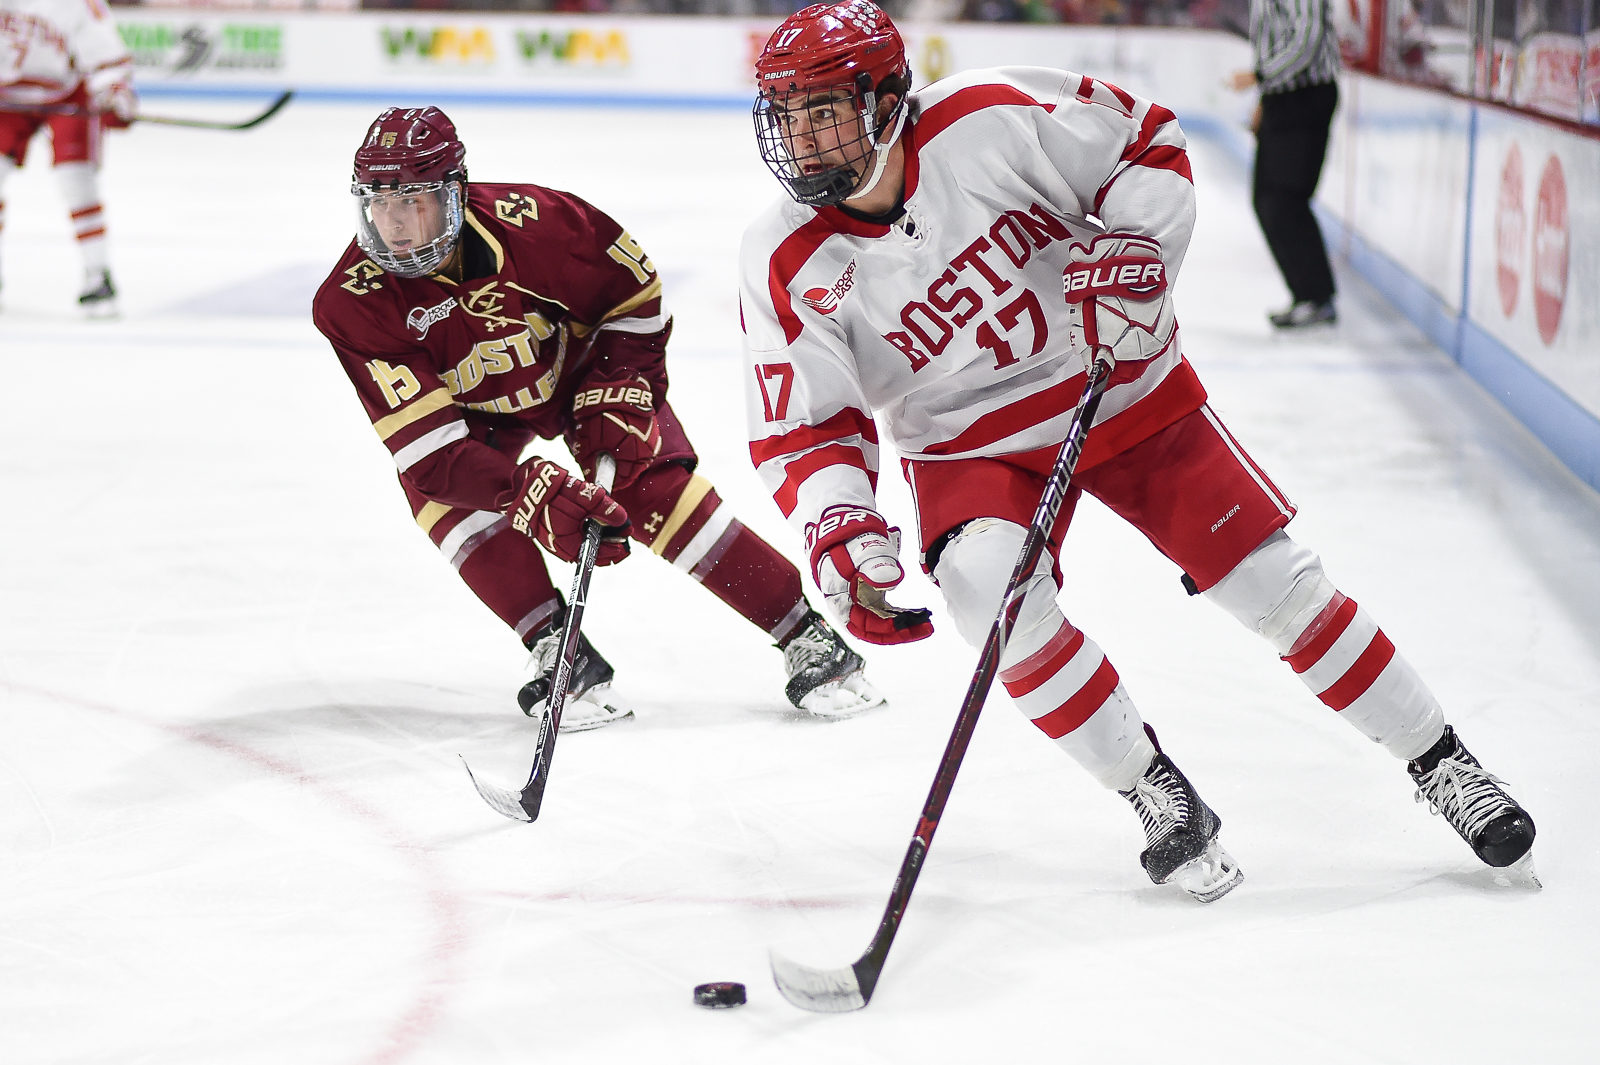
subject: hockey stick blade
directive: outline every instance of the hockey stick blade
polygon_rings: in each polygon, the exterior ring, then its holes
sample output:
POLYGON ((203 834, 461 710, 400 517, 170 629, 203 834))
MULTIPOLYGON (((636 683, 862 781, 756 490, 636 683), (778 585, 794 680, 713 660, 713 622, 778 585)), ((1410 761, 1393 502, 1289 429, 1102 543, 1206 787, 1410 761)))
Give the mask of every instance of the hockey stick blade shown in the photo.
POLYGON ((459 756, 477 792, 491 808, 509 818, 529 823, 534 820, 521 805, 520 793, 478 779, 463 756, 459 756))
POLYGON ((870 999, 871 987, 864 987, 856 965, 831 969, 817 968, 799 964, 773 951, 768 954, 774 982, 784 998, 797 1007, 813 1012, 840 1013, 862 1009, 870 999))
POLYGON ((245 131, 259 126, 274 116, 288 104, 295 94, 293 90, 285 90, 265 109, 253 117, 237 123, 141 114, 134 115, 133 121, 139 123, 222 131, 245 131))
POLYGON ((535 744, 536 752, 527 783, 518 792, 479 779, 472 771, 464 756, 459 756, 477 792, 491 808, 509 818, 527 823, 536 820, 541 807, 544 788, 542 772, 547 764, 549 751, 553 745, 553 732, 559 722, 559 711, 553 721, 549 713, 541 719, 540 730, 535 744))

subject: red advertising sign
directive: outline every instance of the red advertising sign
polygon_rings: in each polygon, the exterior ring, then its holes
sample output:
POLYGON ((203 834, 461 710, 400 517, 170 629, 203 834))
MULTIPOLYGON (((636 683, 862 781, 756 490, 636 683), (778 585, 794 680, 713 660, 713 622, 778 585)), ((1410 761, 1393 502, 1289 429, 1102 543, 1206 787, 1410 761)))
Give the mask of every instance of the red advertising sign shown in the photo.
POLYGON ((1569 219, 1567 195, 1563 171, 1558 158, 1552 154, 1546 163, 1539 183, 1532 238, 1532 278, 1534 309, 1539 336, 1548 347, 1554 340, 1561 321, 1567 286, 1569 258, 1569 219))

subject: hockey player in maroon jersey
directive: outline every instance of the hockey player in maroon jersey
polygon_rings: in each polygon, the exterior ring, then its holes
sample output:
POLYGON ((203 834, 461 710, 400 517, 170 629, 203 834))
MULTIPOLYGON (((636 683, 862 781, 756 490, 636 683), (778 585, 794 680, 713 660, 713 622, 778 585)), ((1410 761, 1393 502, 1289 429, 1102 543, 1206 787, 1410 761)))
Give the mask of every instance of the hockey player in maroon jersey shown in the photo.
MULTIPOLYGON (((526 714, 543 715, 566 608, 548 573, 543 551, 569 562, 576 558, 588 517, 606 528, 597 565, 626 559, 631 538, 672 564, 771 636, 783 653, 791 703, 820 717, 844 716, 883 702, 862 675, 862 661, 806 602, 798 569, 731 514, 710 482, 696 472, 697 456, 668 401, 665 349, 672 327, 654 265, 636 240, 607 215, 574 195, 530 184, 468 183, 463 144, 447 115, 432 107, 386 110, 372 123, 355 155, 352 191, 358 234, 314 298, 313 319, 339 356, 375 429, 392 454, 414 517, 471 589, 532 649, 531 675, 517 697, 526 714), (583 469, 582 477, 544 456, 524 454, 537 441, 563 438, 583 469), (600 452, 617 461, 610 493, 591 482, 600 452)), ((603 701, 613 668, 582 635, 561 730, 582 731, 630 714, 603 701)))
POLYGON ((897 534, 876 511, 879 413, 913 490, 922 565, 938 584, 957 631, 975 647, 984 643, 1096 351, 1116 364, 1051 541, 1052 555, 1022 586, 1019 618, 1001 657, 999 677, 1017 706, 1076 761, 1133 805, 1146 834, 1141 862, 1153 882, 1174 882, 1203 902, 1222 897, 1243 875, 1218 840, 1220 820, 1154 738, 1109 660, 1058 606, 1064 534, 1078 493, 1089 492, 1133 525, 1183 570, 1185 583, 1264 637, 1325 705, 1407 764, 1419 797, 1444 816, 1486 864, 1501 867, 1531 858, 1534 822, 1460 742, 1435 698, 1366 612, 1334 586, 1317 556, 1285 533, 1294 508, 1219 421, 1182 349, 1167 291, 1193 233, 1195 202, 1184 138, 1171 111, 1087 76, 1039 67, 968 71, 913 92, 902 39, 887 15, 865 0, 804 8, 774 31, 756 62, 755 128, 761 155, 788 194, 749 226, 740 257, 752 457, 785 514, 804 537, 829 608, 857 637, 880 644, 919 639, 933 631, 928 612, 894 607, 885 597, 902 579, 897 534))

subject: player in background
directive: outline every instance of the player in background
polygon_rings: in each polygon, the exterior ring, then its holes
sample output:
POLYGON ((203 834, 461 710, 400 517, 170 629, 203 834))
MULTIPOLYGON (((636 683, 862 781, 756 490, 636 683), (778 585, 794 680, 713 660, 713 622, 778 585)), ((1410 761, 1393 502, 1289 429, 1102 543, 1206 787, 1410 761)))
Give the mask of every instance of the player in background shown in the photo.
POLYGON ((99 176, 104 128, 126 128, 136 113, 137 101, 132 85, 132 61, 102 0, 0 0, 0 236, 5 224, 4 187, 10 175, 24 164, 31 138, 42 128, 49 129, 56 177, 65 200, 85 271, 78 302, 89 317, 104 318, 116 314, 115 291, 111 276, 99 176))
POLYGON ((1101 81, 1057 69, 1021 68, 967 71, 913 92, 902 40, 888 16, 865 0, 804 8, 775 30, 756 62, 755 130, 762 158, 789 193, 747 229, 740 260, 752 456, 783 512, 804 535, 813 572, 831 610, 858 638, 887 645, 930 635, 929 612, 892 606, 885 595, 902 580, 897 534, 876 511, 880 413, 913 492, 920 555, 964 640, 983 644, 1084 384, 1091 348, 1112 355, 1116 365, 1044 560, 1022 589, 1020 613, 997 674, 1019 709, 1071 757, 1132 805, 1146 833, 1141 863, 1154 883, 1174 882, 1203 902, 1222 897, 1242 876, 1218 838, 1220 821, 1144 723, 1114 666, 1060 609, 1061 542, 1079 493, 1088 492, 1127 520, 1184 571, 1184 583, 1263 636, 1324 704, 1407 764, 1418 793, 1492 866, 1508 866, 1530 855, 1534 823, 1461 743, 1432 694, 1367 613, 1332 584, 1317 556, 1284 532, 1295 509, 1219 421, 1181 347, 1167 288, 1191 240, 1196 208, 1184 139, 1172 112, 1101 81))
MULTIPOLYGON (((437 108, 387 109, 372 123, 354 157, 352 193, 358 234, 314 297, 313 320, 334 348, 378 434, 392 454, 414 517, 470 588, 533 652, 529 677, 517 696, 525 714, 544 714, 566 609, 541 552, 572 562, 579 552, 586 518, 605 526, 599 566, 626 558, 631 536, 767 633, 783 652, 791 703, 821 717, 844 716, 883 702, 862 675, 862 661, 807 603, 798 569, 733 515, 710 482, 696 472, 697 456, 669 403, 665 350, 672 327, 654 265, 639 243, 606 214, 574 195, 530 184, 468 183, 464 147, 451 120, 437 108), (526 449, 537 440, 563 438, 583 469, 583 478, 526 449), (591 482, 599 452, 617 460, 610 494, 591 482)), ((614 671, 582 634, 561 731, 586 730, 630 714, 602 701, 614 671)), ((669 610, 639 616, 639 636, 657 639, 671 624, 669 610)))

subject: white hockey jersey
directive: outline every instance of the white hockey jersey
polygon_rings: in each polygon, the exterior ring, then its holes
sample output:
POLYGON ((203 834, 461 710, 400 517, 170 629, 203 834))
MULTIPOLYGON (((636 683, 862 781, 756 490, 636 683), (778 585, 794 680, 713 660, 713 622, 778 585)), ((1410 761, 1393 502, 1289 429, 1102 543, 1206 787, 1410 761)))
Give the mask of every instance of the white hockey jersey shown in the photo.
POLYGON ((45 105, 63 101, 84 84, 91 97, 116 83, 132 81, 132 60, 102 0, 0 0, 0 99, 23 105, 45 105))
MULTIPOLYGON (((905 132, 905 215, 893 225, 865 224, 835 207, 808 208, 786 198, 759 217, 745 233, 741 256, 741 311, 745 336, 747 411, 753 461, 785 515, 803 532, 831 504, 873 505, 880 450, 873 412, 879 412, 891 443, 905 459, 934 460, 1003 455, 1059 446, 1084 386, 1084 365, 1069 341, 1062 277, 1069 246, 1104 231, 1140 233, 1158 241, 1169 277, 1176 276, 1194 227, 1195 200, 1183 135, 1171 111, 1083 75, 1046 68, 1005 68, 957 74, 911 94, 905 132)), ((1206 396, 1174 336, 1171 345, 1146 362, 1119 362, 1079 464, 1088 469, 1200 407, 1206 396)))

